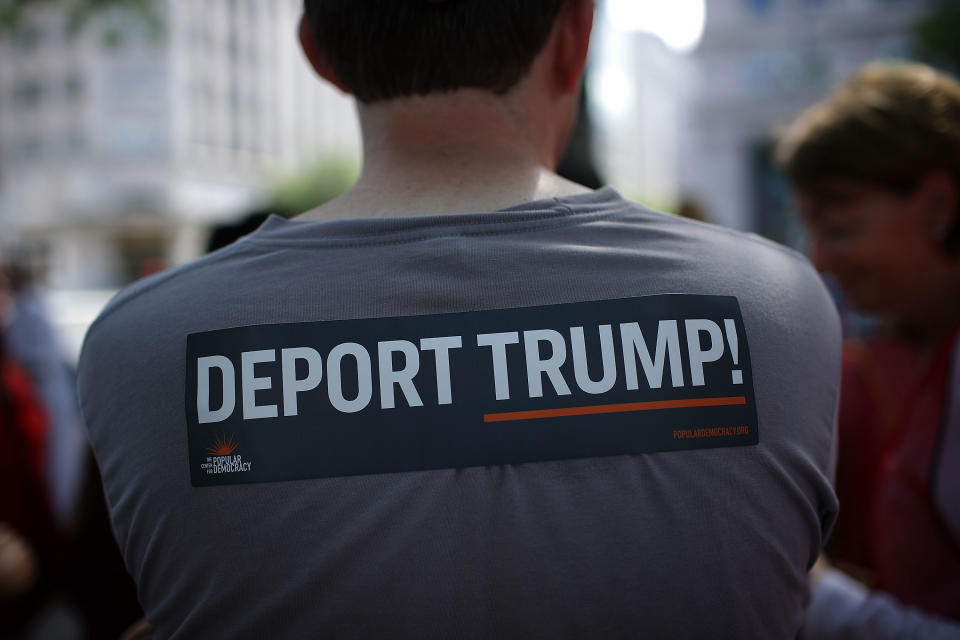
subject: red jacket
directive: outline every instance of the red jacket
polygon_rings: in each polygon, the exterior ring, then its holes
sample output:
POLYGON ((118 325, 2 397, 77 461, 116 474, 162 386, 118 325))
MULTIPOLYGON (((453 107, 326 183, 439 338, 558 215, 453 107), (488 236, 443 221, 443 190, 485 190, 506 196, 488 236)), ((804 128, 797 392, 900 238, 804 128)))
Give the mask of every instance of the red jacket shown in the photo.
POLYGON ((3 489, 0 493, 0 521, 5 521, 24 534, 31 527, 29 523, 36 519, 29 514, 39 508, 47 508, 48 501, 44 480, 45 474, 47 439, 47 421, 42 405, 35 395, 31 381, 25 373, 11 361, 0 356, 0 485, 3 489))
POLYGON ((881 337, 867 342, 852 342, 845 346, 839 422, 839 453, 836 484, 841 510, 830 548, 831 557, 838 563, 863 570, 871 587, 894 595, 899 601, 946 617, 960 620, 960 540, 945 522, 932 497, 933 478, 944 426, 954 336, 949 336, 933 354, 924 355, 907 342, 881 337))

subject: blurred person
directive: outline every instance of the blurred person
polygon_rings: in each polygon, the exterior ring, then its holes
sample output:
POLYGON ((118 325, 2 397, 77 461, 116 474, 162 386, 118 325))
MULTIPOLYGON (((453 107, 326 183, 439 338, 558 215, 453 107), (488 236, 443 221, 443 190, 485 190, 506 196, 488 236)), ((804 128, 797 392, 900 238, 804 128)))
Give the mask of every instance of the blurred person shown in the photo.
MULTIPOLYGON (((41 293, 23 259, 12 258, 3 272, 8 287, 0 287, 0 295, 8 302, 0 304, 0 309, 6 309, 1 335, 11 366, 15 367, 21 396, 28 394, 25 405, 34 409, 30 423, 44 426, 35 428, 31 457, 35 473, 43 477, 31 484, 35 491, 43 491, 43 506, 34 509, 52 512, 55 521, 44 525, 52 530, 48 535, 56 541, 56 563, 47 562, 45 566, 43 609, 23 617, 27 638, 52 627, 58 640, 70 638, 82 633, 91 638, 115 638, 143 613, 136 600, 135 587, 126 572, 111 532, 99 477, 81 426, 73 372, 64 360, 41 293)), ((8 548, 12 566, 26 567, 24 559, 33 558, 34 575, 36 564, 30 541, 20 538, 12 530, 8 548), (29 555, 15 553, 21 550, 30 551, 29 555), (19 557, 22 564, 12 564, 19 557)))
MULTIPOLYGON (((55 585, 60 565, 60 541, 50 508, 44 479, 48 433, 46 417, 28 376, 6 352, 4 342, 0 339, 0 634, 5 638, 19 638, 36 619, 48 601, 52 589, 55 585)), ((4 271, 0 269, 0 328, 4 327, 12 307, 12 289, 4 271)))
POLYGON ((48 418, 48 442, 44 473, 50 497, 51 507, 60 527, 67 528, 71 526, 84 474, 84 462, 87 448, 80 421, 74 375, 65 361, 40 291, 24 261, 10 258, 7 272, 14 297, 2 335, 10 356, 29 374, 48 418))
POLYGON ((682 197, 677 208, 676 215, 689 219, 702 222, 710 222, 703 205, 696 199, 691 197, 682 197))
MULTIPOLYGON (((32 548, 6 521, 0 521, 0 603, 5 602, 8 598, 28 591, 36 581, 36 559, 32 548)), ((0 327, 2 327, 13 305, 13 293, 0 262, 0 327)), ((1 358, 0 359, 0 368, 6 369, 1 358)))
POLYGON ((588 0, 477 0, 435 1, 307 0, 299 34, 305 54, 322 77, 357 97, 365 162, 359 182, 347 193, 293 220, 271 217, 253 233, 187 266, 139 282, 117 296, 88 331, 78 371, 81 403, 116 534, 145 611, 159 638, 448 637, 662 637, 795 638, 802 619, 808 576, 837 508, 829 477, 840 366, 840 327, 829 297, 807 260, 791 251, 747 235, 644 209, 608 188, 593 191, 554 174, 574 122, 595 6, 588 0))
POLYGON ((959 637, 960 605, 960 271, 960 84, 950 77, 920 64, 877 63, 864 68, 823 102, 809 109, 792 124, 779 144, 778 159, 792 183, 798 207, 810 231, 812 259, 820 270, 833 276, 854 306, 883 319, 875 336, 845 342, 840 412, 837 487, 842 512, 829 546, 829 560, 876 591, 872 593, 834 570, 821 571, 808 623, 808 637, 878 638, 909 637, 959 637))
POLYGON ((228 223, 219 224, 212 229, 207 242, 206 252, 212 252, 222 248, 255 231, 272 213, 268 210, 257 210, 248 213, 238 220, 228 223))
POLYGON ((7 323, 14 305, 14 294, 13 290, 2 254, 0 254, 0 330, 3 330, 7 323))
POLYGON ((69 548, 69 601, 74 607, 88 638, 116 639, 135 621, 142 617, 143 612, 137 600, 136 588, 126 569, 110 527, 109 516, 99 475, 91 455, 86 468, 87 477, 78 503, 69 548))

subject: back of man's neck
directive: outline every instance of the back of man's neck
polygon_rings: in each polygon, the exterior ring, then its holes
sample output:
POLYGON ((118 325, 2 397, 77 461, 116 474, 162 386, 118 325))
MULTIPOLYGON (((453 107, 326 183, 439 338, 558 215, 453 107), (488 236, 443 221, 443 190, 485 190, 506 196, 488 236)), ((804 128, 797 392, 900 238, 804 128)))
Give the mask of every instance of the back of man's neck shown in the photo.
POLYGON ((495 173, 468 173, 453 171, 438 171, 428 180, 405 180, 405 176, 414 178, 409 172, 398 171, 397 175, 383 176, 383 182, 379 183, 376 175, 365 174, 355 186, 343 195, 317 208, 304 213, 298 218, 304 220, 322 220, 381 217, 401 217, 488 212, 538 200, 587 193, 590 189, 566 180, 543 168, 535 168, 516 173, 506 180, 498 180, 495 173))
POLYGON ((526 95, 522 86, 506 97, 471 89, 445 94, 401 99, 361 106, 359 113, 364 141, 364 167, 359 182, 344 195, 302 215, 302 219, 333 219, 367 217, 398 217, 491 211, 536 200, 588 192, 586 188, 561 178, 551 171, 565 140, 564 128, 546 117, 538 119, 529 114, 534 111, 524 102, 526 95))

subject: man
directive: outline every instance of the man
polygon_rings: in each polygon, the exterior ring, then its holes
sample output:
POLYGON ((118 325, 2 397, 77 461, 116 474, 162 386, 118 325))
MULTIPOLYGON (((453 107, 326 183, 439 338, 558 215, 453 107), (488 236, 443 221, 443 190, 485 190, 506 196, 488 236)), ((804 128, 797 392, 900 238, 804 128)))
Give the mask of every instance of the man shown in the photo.
POLYGON ((552 173, 574 120, 594 9, 589 0, 369 2, 310 0, 299 33, 305 52, 321 76, 357 96, 364 141, 363 177, 347 194, 290 222, 276 217, 236 244, 179 270, 140 283, 118 297, 91 328, 81 363, 80 391, 116 532, 149 619, 162 637, 668 637, 795 638, 801 622, 807 575, 837 512, 829 478, 839 363, 838 323, 829 299, 811 267, 794 253, 758 239, 646 210, 605 189, 593 193, 552 173))

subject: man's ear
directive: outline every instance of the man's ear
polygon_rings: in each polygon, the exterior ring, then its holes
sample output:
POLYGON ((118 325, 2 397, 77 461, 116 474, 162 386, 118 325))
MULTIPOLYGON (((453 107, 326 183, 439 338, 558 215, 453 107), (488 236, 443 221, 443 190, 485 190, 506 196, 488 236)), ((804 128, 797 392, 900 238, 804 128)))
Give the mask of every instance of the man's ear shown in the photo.
POLYGON ((594 0, 568 0, 560 11, 555 25, 554 42, 554 71, 557 88, 564 92, 573 93, 578 91, 586 63, 594 17, 594 0))
POLYGON ((350 94, 352 93, 342 82, 328 63, 318 50, 314 37, 307 20, 306 15, 302 15, 299 23, 298 32, 300 43, 304 53, 314 70, 323 78, 345 93, 350 94))

